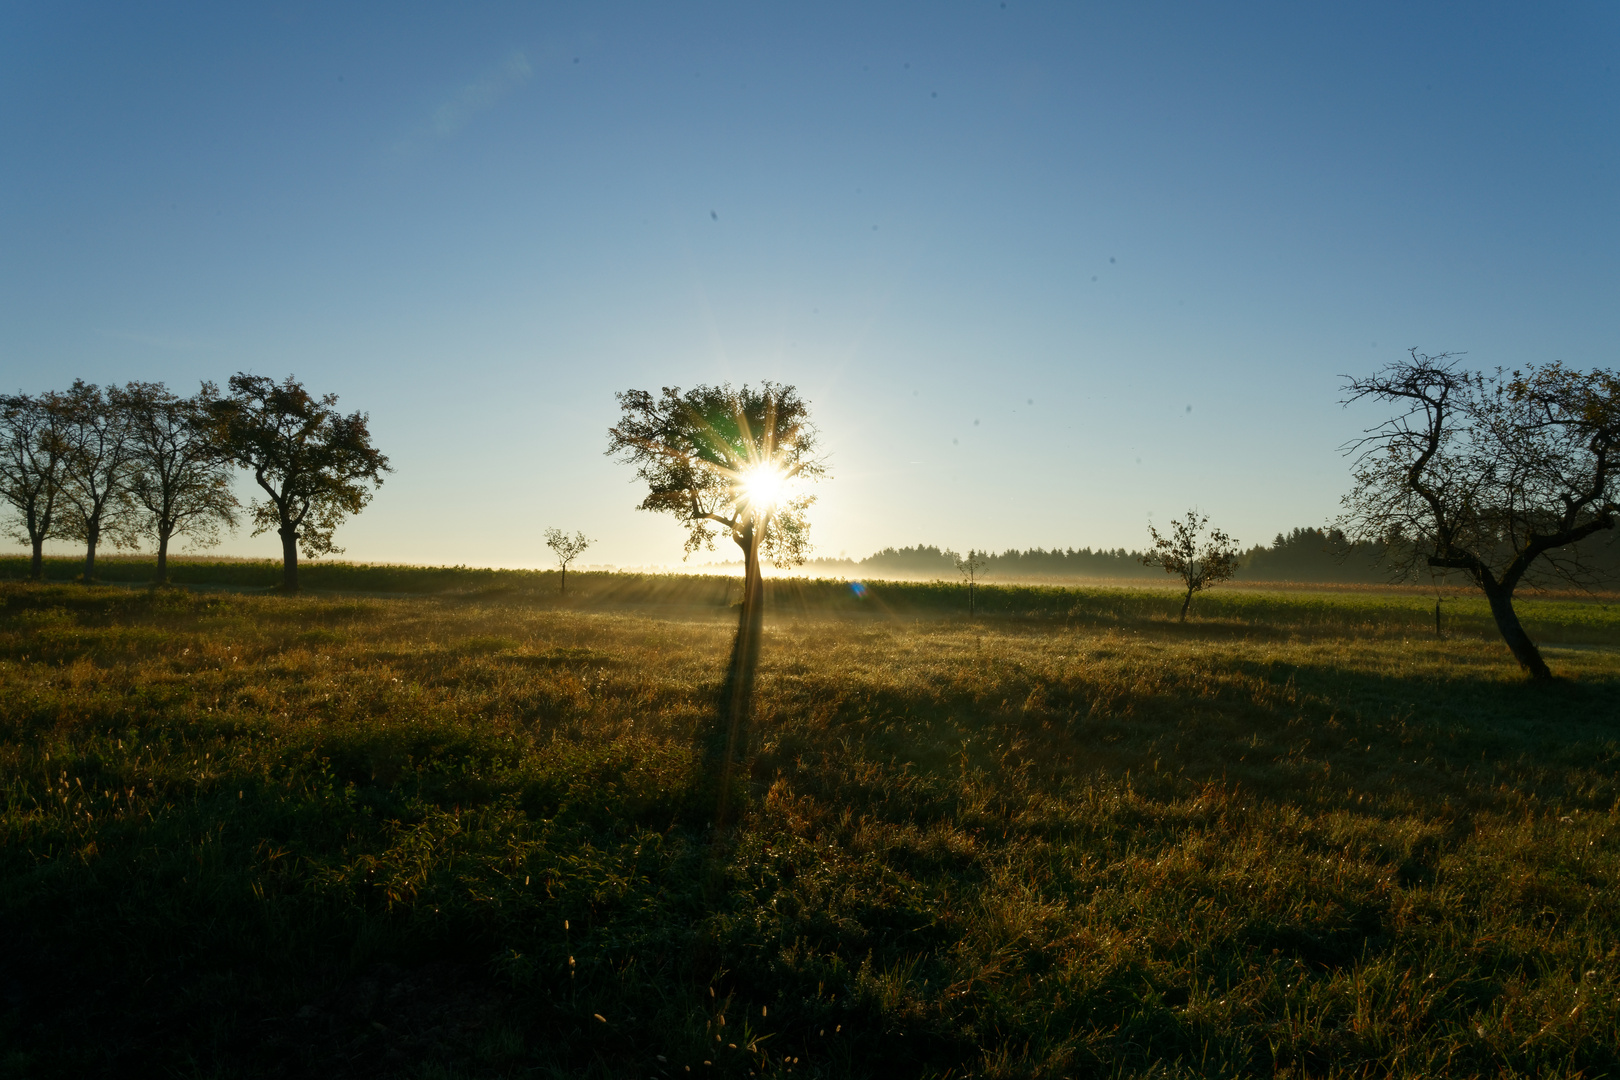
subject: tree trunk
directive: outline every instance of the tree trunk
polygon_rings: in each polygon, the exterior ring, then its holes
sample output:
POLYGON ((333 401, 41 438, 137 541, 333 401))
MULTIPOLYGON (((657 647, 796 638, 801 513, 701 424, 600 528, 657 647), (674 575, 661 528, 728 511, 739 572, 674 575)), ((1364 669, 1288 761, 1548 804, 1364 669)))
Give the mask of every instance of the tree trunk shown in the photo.
POLYGON ((1484 588, 1492 613, 1502 637, 1520 666, 1536 681, 1552 680, 1552 674, 1535 645, 1524 630, 1513 608, 1511 590, 1492 584, 1486 584, 1484 588))
POLYGON ((159 533, 159 541, 157 555, 157 569, 154 584, 160 586, 166 585, 168 581, 167 576, 167 549, 170 537, 169 530, 160 528, 159 533))
POLYGON ((1436 635, 1437 639, 1443 639, 1443 633, 1441 611, 1441 601, 1437 598, 1435 609, 1435 619, 1436 635))
POLYGON ((976 613, 975 608, 975 590, 974 583, 970 579, 969 584, 970 618, 974 617, 976 613))
POLYGON ((83 583, 88 584, 94 582, 96 553, 99 539, 99 523, 91 522, 87 528, 87 547, 83 577, 83 583))
POLYGON ((289 595, 298 593, 298 556, 296 527, 284 526, 279 531, 283 545, 284 568, 281 591, 289 595))
POLYGON ((565 595, 566 589, 566 564, 560 564, 560 580, 559 595, 565 595))
POLYGON ((1190 606, 1190 602, 1194 593, 1194 589, 1189 587, 1186 593, 1180 615, 1180 621, 1184 623, 1186 619, 1190 606))
POLYGON ((43 581, 43 535, 37 535, 31 538, 32 551, 31 555, 30 576, 33 581, 43 581))
POLYGON ((745 746, 762 633, 764 599, 759 554, 758 530, 750 529, 741 542, 745 555, 745 571, 742 602, 737 634, 727 678, 723 704, 726 727, 724 745, 719 765, 716 825, 724 828, 730 821, 730 796, 736 756, 740 747, 745 746))
POLYGON ((750 700, 762 633, 764 604, 763 581, 757 542, 752 542, 746 552, 743 607, 739 625, 739 638, 746 646, 741 655, 743 662, 741 670, 745 677, 740 685, 745 691, 743 702, 745 714, 750 700))

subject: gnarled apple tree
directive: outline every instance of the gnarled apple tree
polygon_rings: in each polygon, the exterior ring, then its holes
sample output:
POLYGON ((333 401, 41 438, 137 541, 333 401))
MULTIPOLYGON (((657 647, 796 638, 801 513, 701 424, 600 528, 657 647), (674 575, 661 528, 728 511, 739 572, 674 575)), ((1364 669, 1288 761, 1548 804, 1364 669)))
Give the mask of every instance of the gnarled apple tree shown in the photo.
POLYGON ((717 537, 730 537, 744 557, 744 594, 726 694, 731 721, 725 761, 730 762, 740 726, 747 716, 763 621, 762 556, 781 566, 802 563, 809 549, 807 510, 815 498, 802 487, 827 473, 806 405, 793 386, 764 382, 757 387, 699 386, 686 392, 666 386, 658 396, 639 389, 617 394, 622 417, 610 430, 608 454, 634 466, 649 492, 638 508, 674 516, 686 530, 686 553, 713 548, 717 537))
POLYGON ((31 545, 30 578, 37 581, 43 579, 43 544, 62 530, 59 518, 66 449, 66 415, 60 395, 50 393, 36 397, 24 394, 0 395, 0 499, 18 515, 11 534, 31 545))
POLYGON ((128 486, 129 496, 137 508, 141 530, 157 540, 156 584, 167 584, 167 556, 172 538, 185 535, 201 547, 217 543, 220 528, 234 528, 238 503, 231 491, 230 463, 212 411, 219 399, 216 385, 205 382, 194 396, 181 399, 161 383, 132 382, 111 392, 124 415, 133 449, 134 468, 128 486))
POLYGON ((702 385, 686 392, 666 387, 657 398, 647 391, 631 390, 616 395, 622 411, 620 422, 610 429, 609 455, 636 466, 638 476, 650 489, 638 509, 671 514, 687 531, 686 553, 713 549, 715 539, 726 535, 742 550, 745 567, 745 609, 761 594, 761 557, 783 566, 802 563, 809 549, 807 510, 815 498, 802 490, 802 483, 825 475, 825 465, 817 451, 817 433, 808 420, 808 409, 794 387, 764 382, 758 388, 702 385))
POLYGON ((314 398, 292 375, 279 384, 269 377, 239 373, 229 379, 229 395, 211 405, 225 448, 236 463, 249 470, 266 497, 251 504, 255 535, 275 529, 281 539, 284 559, 282 591, 293 594, 298 588, 299 551, 309 558, 342 551, 333 542, 334 531, 344 518, 365 508, 390 466, 386 457, 371 445, 367 413, 340 414, 334 393, 314 398))
POLYGON ((1551 678, 1550 670, 1514 612, 1513 597, 1518 585, 1540 578, 1587 586, 1594 576, 1576 544, 1595 533, 1614 528, 1620 505, 1615 456, 1620 450, 1620 378, 1609 370, 1577 371, 1556 363, 1488 374, 1465 369, 1454 354, 1427 355, 1412 349, 1408 358, 1346 385, 1346 403, 1370 398, 1400 410, 1346 449, 1355 454, 1353 491, 1345 497, 1341 526, 1352 539, 1382 542, 1398 569, 1434 568, 1462 570, 1484 593, 1500 633, 1518 663, 1537 681, 1551 678))
POLYGON ((63 513, 61 535, 85 542, 86 552, 82 579, 87 585, 95 580, 97 552, 102 541, 108 539, 121 548, 136 544, 135 516, 128 496, 135 463, 135 449, 128 418, 115 387, 110 393, 77 378, 68 390, 55 399, 65 419, 61 431, 64 444, 61 490, 63 513))

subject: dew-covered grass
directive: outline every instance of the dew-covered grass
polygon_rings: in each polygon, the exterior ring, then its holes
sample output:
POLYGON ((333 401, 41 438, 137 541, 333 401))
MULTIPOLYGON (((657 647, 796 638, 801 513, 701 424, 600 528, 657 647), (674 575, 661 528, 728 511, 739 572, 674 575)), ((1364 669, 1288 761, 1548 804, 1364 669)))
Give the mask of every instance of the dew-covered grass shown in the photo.
POLYGON ((714 831, 716 700, 735 622, 725 584, 580 577, 574 599, 509 587, 409 598, 275 596, 0 584, 0 1073, 21 1075, 450 1076, 1597 1076, 1620 1073, 1620 658, 1613 609, 1597 601, 1529 601, 1523 611, 1561 681, 1531 687, 1465 598, 1445 601, 1447 638, 1434 638, 1432 597, 1216 591, 1179 625, 1173 596, 1140 590, 985 589, 983 617, 965 619, 953 587, 785 583, 777 589, 731 830, 714 831))

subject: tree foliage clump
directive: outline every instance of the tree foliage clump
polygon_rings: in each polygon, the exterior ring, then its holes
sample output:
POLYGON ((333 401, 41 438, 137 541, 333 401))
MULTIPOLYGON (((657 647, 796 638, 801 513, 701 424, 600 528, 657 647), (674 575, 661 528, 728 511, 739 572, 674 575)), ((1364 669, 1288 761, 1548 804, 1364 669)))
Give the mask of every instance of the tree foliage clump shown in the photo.
POLYGON ((265 496, 250 506, 255 535, 274 530, 283 541, 283 591, 296 593, 299 552, 310 558, 342 551, 333 543, 335 530, 345 517, 362 511, 390 468, 388 459, 371 444, 367 413, 339 413, 336 394, 314 397, 291 375, 279 384, 269 377, 239 373, 229 380, 229 394, 211 406, 226 450, 237 464, 249 470, 265 496))
POLYGON ((50 539, 78 539, 86 543, 83 581, 95 580, 97 547, 106 540, 120 547, 138 547, 145 537, 156 541, 158 583, 166 582, 170 541, 181 534, 204 546, 217 542, 221 528, 235 528, 239 503, 230 489, 234 464, 248 468, 267 497, 250 507, 257 534, 274 529, 283 537, 284 590, 297 591, 297 552, 313 557, 338 551, 331 538, 341 519, 362 509, 390 466, 371 444, 365 413, 341 414, 335 409, 336 395, 314 398, 291 376, 279 384, 266 377, 240 374, 230 379, 228 397, 206 381, 192 397, 180 398, 161 383, 134 382, 102 388, 79 379, 66 391, 0 396, 0 497, 15 517, 9 532, 32 547, 31 577, 43 577, 43 545, 50 539))
POLYGON ((65 414, 57 394, 49 393, 38 397, 22 394, 0 396, 0 497, 17 517, 8 532, 31 547, 30 578, 41 581, 43 574, 43 544, 61 528, 58 516, 63 480, 66 449, 65 414))
POLYGON ((818 453, 817 432, 809 422, 807 405, 793 387, 764 381, 758 388, 702 385, 686 392, 667 386, 657 398, 648 391, 630 390, 617 395, 623 416, 610 431, 609 455, 636 466, 636 476, 649 486, 639 509, 673 515, 686 530, 686 554, 713 549, 716 538, 728 535, 743 551, 750 583, 755 579, 761 556, 779 565, 799 565, 810 551, 807 510, 816 497, 802 489, 802 482, 824 477, 827 468, 818 453))
POLYGON ((134 465, 126 490, 136 518, 136 532, 155 538, 157 551, 156 584, 167 583, 167 556, 172 538, 185 534, 199 547, 217 544, 221 528, 234 528, 239 504, 231 490, 230 460, 212 413, 219 400, 217 386, 205 382, 195 396, 181 399, 161 383, 132 382, 117 390, 114 399, 127 425, 134 465))
POLYGON ((1521 583, 1556 579, 1578 586, 1590 584, 1597 571, 1576 544, 1597 532, 1613 529, 1620 502, 1615 456, 1620 439, 1620 380, 1612 370, 1581 372, 1556 363, 1491 374, 1465 369, 1454 354, 1427 355, 1412 349, 1408 358, 1346 385, 1346 403, 1370 398, 1400 410, 1354 443, 1353 490, 1345 497, 1340 526, 1354 539, 1382 543, 1395 563, 1462 572, 1484 593, 1505 643, 1532 679, 1549 679, 1552 674, 1513 610, 1513 595, 1521 583))
POLYGON ((1172 520, 1170 537, 1163 536, 1150 524, 1151 547, 1141 558, 1144 565, 1157 566, 1182 580, 1186 591, 1180 614, 1181 621, 1185 621, 1194 594, 1232 577, 1238 570, 1240 553, 1233 538, 1218 528, 1210 529, 1207 538, 1202 536, 1208 517, 1190 509, 1184 518, 1172 520))
POLYGON ((649 487, 639 509, 671 514, 686 528, 686 554, 713 546, 716 537, 727 535, 742 549, 745 565, 743 600, 725 688, 725 742, 719 749, 717 824, 727 822, 732 772, 738 748, 746 744, 745 734, 762 636, 764 599, 760 560, 763 555, 779 565, 802 564, 809 550, 807 510, 815 499, 801 485, 826 474, 806 405, 794 387, 764 381, 757 388, 701 385, 683 394, 678 388, 665 387, 659 397, 638 389, 617 394, 622 413, 619 423, 610 429, 608 454, 636 467, 636 476, 649 487))
POLYGON ((96 554, 104 537, 121 548, 135 545, 134 521, 128 496, 136 465, 135 446, 128 417, 116 387, 108 392, 79 378, 66 393, 54 397, 53 407, 60 410, 63 442, 61 495, 63 500, 60 535, 83 542, 86 548, 83 581, 94 581, 96 554))
POLYGON ((546 529, 544 535, 547 546, 552 550, 558 560, 560 572, 559 595, 566 593, 566 576, 569 564, 591 546, 593 541, 581 531, 576 531, 572 537, 560 529, 552 527, 546 529))
POLYGON ((1285 533, 1278 533, 1270 545, 1257 545, 1243 554, 1239 576, 1245 580, 1277 582, 1389 583, 1392 578, 1400 580, 1402 575, 1383 562, 1384 549, 1381 545, 1352 542, 1338 527, 1296 527, 1285 533))

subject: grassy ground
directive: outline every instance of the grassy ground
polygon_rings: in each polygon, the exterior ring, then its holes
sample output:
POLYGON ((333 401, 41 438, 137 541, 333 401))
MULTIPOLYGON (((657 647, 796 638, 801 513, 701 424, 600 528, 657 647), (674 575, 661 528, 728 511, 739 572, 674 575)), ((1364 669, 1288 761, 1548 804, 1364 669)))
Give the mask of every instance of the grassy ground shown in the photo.
POLYGON ((1450 638, 1434 641, 1432 599, 1352 594, 1212 593, 1182 627, 1168 593, 988 588, 982 619, 962 618, 959 591, 929 586, 783 585, 776 594, 734 831, 712 831, 715 701, 735 619, 726 582, 580 575, 573 600, 516 580, 414 598, 303 597, 0 584, 0 1075, 419 1076, 1241 1076, 1620 1075, 1620 708, 1620 612, 1605 603, 1527 603, 1526 624, 1546 642, 1559 685, 1528 687, 1471 601, 1447 601, 1450 638))

